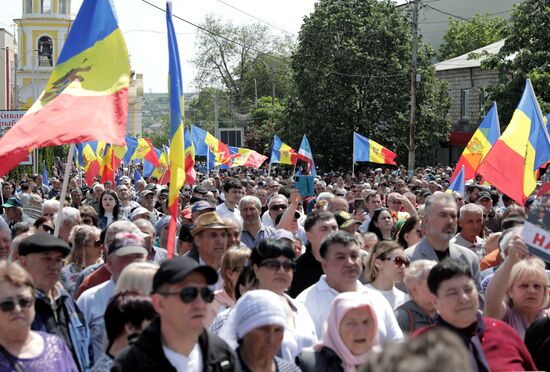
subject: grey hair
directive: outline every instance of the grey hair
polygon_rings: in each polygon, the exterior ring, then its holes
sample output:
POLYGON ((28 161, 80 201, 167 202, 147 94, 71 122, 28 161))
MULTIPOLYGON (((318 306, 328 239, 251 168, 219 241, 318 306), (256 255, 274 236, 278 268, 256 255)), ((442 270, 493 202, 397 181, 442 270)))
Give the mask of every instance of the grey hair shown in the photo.
POLYGON ((241 210, 244 204, 254 204, 254 205, 260 212, 262 209, 262 204, 260 200, 260 199, 255 196, 248 195, 243 197, 242 197, 240 201, 239 202, 239 210, 241 210))
POLYGON ((464 218, 464 215, 469 212, 472 213, 478 213, 482 215, 483 215, 483 210, 481 206, 477 204, 472 203, 468 203, 461 207, 459 211, 459 217, 460 219, 464 218))
POLYGON ((42 210, 43 212, 45 208, 50 207, 55 208, 57 211, 59 206, 59 201, 51 199, 52 200, 45 200, 43 204, 42 205, 42 210))
POLYGON ((436 192, 425 200, 425 215, 429 215, 434 205, 440 202, 443 202, 456 205, 456 202, 453 196, 450 194, 440 192, 436 192))
MULTIPOLYGON (((80 214, 79 210, 73 207, 64 207, 62 210, 61 218, 60 220, 60 224, 64 224, 63 223, 70 220, 74 223, 78 223, 80 218, 80 214)), ((58 220, 57 219, 57 214, 55 214, 53 218, 54 221, 58 220)))
POLYGON ((418 283, 427 278, 430 271, 438 262, 432 260, 420 259, 412 262, 409 267, 405 269, 404 278, 404 282, 410 293, 410 288, 412 284, 418 283))
POLYGON ((327 201, 335 197, 335 195, 333 193, 329 192, 323 192, 319 194, 316 201, 327 200, 327 201))
POLYGON ((100 188, 104 190, 105 188, 102 184, 98 183, 96 183, 93 187, 92 189, 94 193, 97 189, 99 189, 100 188))
POLYGON ((43 201, 42 197, 39 196, 41 195, 35 194, 31 194, 29 200, 29 205, 33 205, 40 206, 42 205, 43 201))
POLYGON ((510 239, 516 234, 513 233, 521 233, 523 226, 524 225, 519 225, 510 228, 504 231, 501 236, 498 243, 500 253, 504 259, 507 252, 508 247, 510 239))
POLYGON ((119 232, 127 232, 134 233, 140 236, 141 231, 135 224, 129 221, 115 221, 108 226, 105 234, 104 243, 107 248, 114 239, 115 235, 119 232))

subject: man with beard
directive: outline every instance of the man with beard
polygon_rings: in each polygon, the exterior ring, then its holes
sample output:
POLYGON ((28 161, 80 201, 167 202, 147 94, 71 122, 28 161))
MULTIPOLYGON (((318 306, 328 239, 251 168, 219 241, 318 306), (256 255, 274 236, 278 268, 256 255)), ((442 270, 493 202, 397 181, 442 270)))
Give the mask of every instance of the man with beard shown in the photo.
POLYGON ((449 257, 456 260, 460 260, 467 264, 479 289, 480 282, 479 277, 480 271, 479 260, 476 254, 469 249, 449 242, 455 236, 457 228, 457 206, 453 196, 451 194, 437 193, 426 199, 425 208, 425 215, 422 221, 422 226, 425 233, 423 239, 415 245, 405 250, 405 254, 411 262, 420 259, 426 259, 436 261, 440 261, 449 257))
POLYGON ((363 286, 358 280, 361 273, 362 266, 360 250, 361 244, 355 236, 344 231, 339 231, 329 234, 323 241, 320 248, 323 270, 325 274, 321 276, 318 282, 301 292, 296 300, 303 303, 307 309, 315 325, 317 336, 322 339, 325 329, 325 325, 333 299, 341 293, 346 292, 357 292, 357 296, 367 296, 373 305, 378 323, 378 339, 381 345, 399 340, 403 336, 389 303, 380 292, 363 286))

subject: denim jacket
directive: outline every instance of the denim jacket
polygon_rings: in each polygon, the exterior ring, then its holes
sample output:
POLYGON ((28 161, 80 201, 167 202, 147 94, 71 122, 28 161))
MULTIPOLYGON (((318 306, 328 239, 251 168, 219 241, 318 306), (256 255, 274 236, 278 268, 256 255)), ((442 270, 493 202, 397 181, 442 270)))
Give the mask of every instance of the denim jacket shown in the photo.
POLYGON ((69 348, 73 350, 77 360, 75 361, 81 371, 85 372, 90 370, 93 351, 91 334, 88 328, 83 314, 67 291, 58 283, 55 288, 57 291, 57 296, 55 300, 55 307, 51 307, 51 301, 47 295, 42 291, 38 289, 35 291, 36 295, 36 315, 31 326, 32 330, 40 331, 57 334, 66 340, 60 332, 62 327, 66 326, 70 343, 69 348), (54 323, 57 330, 50 329, 54 323), (60 327, 59 322, 66 323, 60 327))

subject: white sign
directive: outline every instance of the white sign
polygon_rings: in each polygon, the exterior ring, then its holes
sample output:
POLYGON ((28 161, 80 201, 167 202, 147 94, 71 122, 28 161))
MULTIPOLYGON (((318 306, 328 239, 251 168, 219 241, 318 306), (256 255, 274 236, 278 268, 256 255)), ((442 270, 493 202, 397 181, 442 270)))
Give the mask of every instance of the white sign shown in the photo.
MULTIPOLYGON (((10 128, 14 126, 25 113, 25 110, 14 110, 10 111, 0 111, 0 137, 2 137, 10 128)), ((27 160, 18 164, 20 165, 32 165, 32 153, 29 153, 27 160)))

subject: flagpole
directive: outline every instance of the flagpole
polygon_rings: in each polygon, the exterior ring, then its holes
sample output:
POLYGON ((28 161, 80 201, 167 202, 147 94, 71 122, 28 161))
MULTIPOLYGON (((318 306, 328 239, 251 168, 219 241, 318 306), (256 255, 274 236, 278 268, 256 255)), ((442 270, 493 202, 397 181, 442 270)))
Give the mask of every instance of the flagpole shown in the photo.
POLYGON ((60 225, 61 223, 64 204, 64 200, 67 192, 68 181, 70 176, 70 172, 72 167, 72 161, 74 154, 75 144, 70 144, 69 151, 66 164, 62 186, 59 202, 59 206, 56 219, 54 223, 55 226, 54 237, 58 237, 60 229, 60 225))
POLYGON ((352 151, 353 149, 352 158, 352 178, 356 177, 355 176, 354 172, 354 168, 355 160, 354 162, 355 150, 355 136, 354 134, 353 143, 353 147, 352 151))

